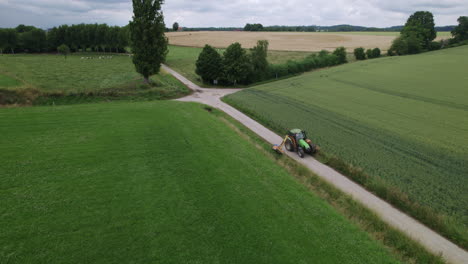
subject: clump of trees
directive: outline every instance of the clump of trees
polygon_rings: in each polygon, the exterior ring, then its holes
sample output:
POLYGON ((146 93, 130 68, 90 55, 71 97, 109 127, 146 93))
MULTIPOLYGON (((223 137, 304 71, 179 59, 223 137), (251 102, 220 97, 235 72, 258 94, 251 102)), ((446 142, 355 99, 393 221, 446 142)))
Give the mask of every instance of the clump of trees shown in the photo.
POLYGON ((226 85, 247 84, 253 83, 300 73, 314 69, 333 66, 340 64, 345 63, 347 54, 345 49, 341 47, 337 49, 332 53, 324 50, 316 54, 311 55, 300 61, 288 61, 287 63, 274 65, 268 63, 267 57, 269 43, 265 39, 257 42, 256 46, 249 50, 242 49, 241 45, 238 43, 231 44, 222 55, 216 51, 213 47, 206 45, 200 54, 196 64, 196 72, 205 83, 218 83, 226 85))
POLYGON ((401 32, 401 36, 394 40, 393 44, 389 50, 389 55, 399 55, 414 54, 422 52, 424 50, 430 50, 431 42, 436 38, 437 34, 435 28, 434 18, 432 12, 422 11, 418 11, 409 17, 406 23, 401 32))
POLYGON ((381 51, 379 48, 369 49, 365 50, 364 48, 360 47, 361 48, 356 48, 354 51, 354 55, 357 60, 363 60, 368 59, 379 58, 381 55, 381 51))
POLYGON ((459 43, 468 41, 468 17, 466 16, 462 16, 458 18, 458 21, 459 25, 455 27, 453 31, 451 32, 453 37, 453 43, 459 43))
POLYGON ((251 24, 247 23, 244 28, 244 31, 263 31, 264 28, 263 25, 259 23, 255 24, 251 24))
POLYGON ((432 13, 424 11, 419 11, 411 15, 403 28, 401 32, 401 36, 394 40, 388 52, 389 56, 400 55, 415 54, 427 51, 437 50, 443 48, 447 48, 461 45, 468 44, 468 17, 462 16, 458 18, 459 25, 454 28, 451 33, 452 33, 453 38, 449 40, 443 40, 439 42, 434 41, 437 35, 433 15, 432 13))
POLYGON ((81 24, 72 26, 64 25, 55 27, 47 31, 30 26, 20 25, 13 29, 0 29, 0 52, 14 53, 23 52, 30 53, 53 52, 57 51, 57 47, 63 44, 69 47, 71 52, 84 51, 109 52, 125 52, 125 47, 129 46, 129 34, 128 27, 119 27, 117 26, 111 27, 105 24, 81 24))

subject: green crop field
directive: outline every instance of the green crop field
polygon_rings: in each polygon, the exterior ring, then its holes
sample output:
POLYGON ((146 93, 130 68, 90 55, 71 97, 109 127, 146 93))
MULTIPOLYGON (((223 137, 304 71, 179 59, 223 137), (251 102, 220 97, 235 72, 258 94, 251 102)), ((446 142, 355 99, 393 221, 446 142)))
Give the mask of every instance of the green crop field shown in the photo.
MULTIPOLYGON (((195 65, 202 48, 189 47, 173 46, 169 46, 169 52, 167 56, 166 64, 176 71, 180 73, 193 82, 199 85, 203 85, 199 78, 199 76, 195 73, 196 65, 195 65)), ((289 60, 300 60, 306 57, 311 54, 311 52, 289 51, 268 51, 268 61, 273 64, 279 64, 287 62, 289 60)), ((224 52, 224 49, 217 49, 220 53, 224 52)))
POLYGON ((414 56, 390 57, 360 62, 305 74, 289 79, 259 86, 228 96, 226 101, 248 113, 282 134, 289 128, 298 127, 306 129, 312 138, 321 146, 323 151, 337 156, 346 162, 362 168, 369 174, 381 177, 389 183, 408 194, 411 199, 457 219, 457 227, 466 234, 468 219, 468 101, 468 45, 414 56))
POLYGON ((200 104, 161 101, 155 102, 89 104, 66 106, 0 109, 0 212, 0 258, 3 263, 262 263, 397 263, 386 249, 295 180, 282 168, 220 120, 220 112, 209 113, 200 104))

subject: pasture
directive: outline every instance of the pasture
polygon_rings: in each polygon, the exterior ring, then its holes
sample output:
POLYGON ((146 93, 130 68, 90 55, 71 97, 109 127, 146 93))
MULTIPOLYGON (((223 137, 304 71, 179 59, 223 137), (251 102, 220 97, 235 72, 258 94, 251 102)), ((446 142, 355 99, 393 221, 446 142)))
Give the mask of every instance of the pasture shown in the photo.
MULTIPOLYGON (((271 50, 292 51, 317 52, 321 50, 327 50, 332 51, 338 47, 343 46, 351 51, 358 47, 371 48, 379 48, 385 52, 390 46, 393 40, 398 36, 399 32, 346 32, 342 33, 328 32, 315 32, 311 33, 299 32, 202 32, 171 32, 166 34, 171 45, 198 47, 202 47, 206 44, 219 48, 225 48, 235 42, 241 43, 244 48, 251 48, 255 46, 258 40, 269 40, 271 50)), ((436 39, 451 38, 445 31, 436 39)))
POLYGON ((382 246, 295 180, 282 168, 220 120, 221 116, 217 111, 210 113, 199 104, 162 101, 156 102, 89 104, 66 106, 0 109, 0 201, 0 224, 3 228, 0 237, 0 259, 6 263, 240 263, 398 263, 382 246))
POLYGON ((188 94, 189 90, 181 83, 173 77, 165 72, 152 76, 153 86, 143 85, 142 78, 135 70, 131 57, 125 55, 77 54, 68 56, 65 60, 64 56, 46 54, 42 55, 18 54, 16 55, 2 55, 0 61, 0 91, 0 104, 4 101, 33 101, 37 103, 47 103, 51 100, 55 102, 58 97, 69 97, 60 99, 58 101, 75 102, 90 101, 125 99, 157 99, 172 98, 183 95, 188 94), (43 98, 39 100, 33 99, 10 98, 12 92, 17 91, 20 95, 24 89, 31 89, 42 94, 43 98), (54 98, 50 99, 52 94, 54 98))
POLYGON ((391 185, 405 192, 412 200, 432 208, 440 213, 452 216, 458 229, 463 232, 466 240, 466 227, 468 223, 468 177, 468 113, 468 77, 466 73, 468 66, 468 47, 464 46, 420 55, 400 57, 390 57, 374 60, 369 60, 305 74, 289 79, 259 86, 228 96, 225 100, 281 133, 292 127, 300 127, 308 130, 310 135, 321 147, 324 152, 335 155, 349 164, 362 168, 369 174, 382 178, 391 185))

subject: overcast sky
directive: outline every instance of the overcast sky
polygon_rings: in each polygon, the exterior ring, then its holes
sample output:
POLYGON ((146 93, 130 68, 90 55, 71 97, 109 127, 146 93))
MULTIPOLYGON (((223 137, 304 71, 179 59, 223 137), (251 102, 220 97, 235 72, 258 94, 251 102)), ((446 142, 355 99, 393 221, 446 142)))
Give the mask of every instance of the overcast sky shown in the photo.
MULTIPOLYGON (((163 7, 166 24, 170 27, 176 20, 182 27, 196 27, 223 26, 242 27, 247 23, 261 23, 265 25, 325 25, 348 24, 366 26, 384 27, 404 24, 408 16, 415 11, 424 10, 431 11, 434 15, 437 26, 457 24, 457 17, 468 14, 468 0, 320 0, 186 0, 167 0, 163 7)), ((14 27, 20 24, 32 25, 43 28, 48 28, 63 24, 94 23, 104 23, 122 26, 127 24, 132 15, 132 9, 131 0, 0 0, 0 27, 14 27)))

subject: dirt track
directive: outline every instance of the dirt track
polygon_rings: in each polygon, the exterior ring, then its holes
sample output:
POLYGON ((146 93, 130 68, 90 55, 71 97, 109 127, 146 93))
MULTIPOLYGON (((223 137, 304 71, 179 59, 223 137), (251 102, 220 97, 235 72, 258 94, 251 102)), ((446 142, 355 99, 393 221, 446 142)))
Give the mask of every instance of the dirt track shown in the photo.
MULTIPOLYGON (((459 247, 417 221, 398 210, 338 172, 309 156, 303 159, 299 158, 296 153, 286 153, 290 157, 308 168, 319 176, 356 200, 374 212, 384 221, 391 226, 401 231, 418 242, 436 255, 441 254, 445 260, 451 263, 468 263, 468 253, 459 247)), ((223 111, 250 129, 271 144, 279 144, 282 138, 273 132, 229 105, 219 100, 224 96, 234 93, 241 89, 208 89, 197 86, 181 75, 164 65, 163 66, 164 70, 170 73, 195 92, 191 95, 177 100, 179 101, 198 102, 215 107, 223 111)))

